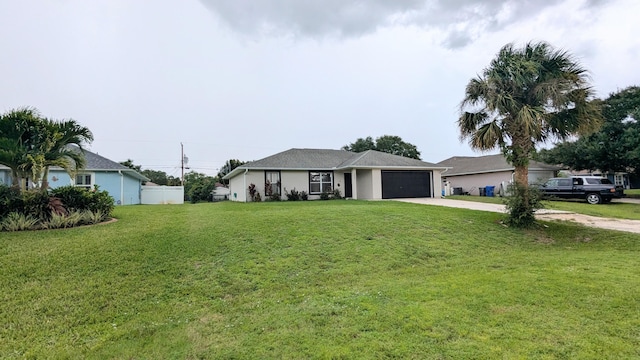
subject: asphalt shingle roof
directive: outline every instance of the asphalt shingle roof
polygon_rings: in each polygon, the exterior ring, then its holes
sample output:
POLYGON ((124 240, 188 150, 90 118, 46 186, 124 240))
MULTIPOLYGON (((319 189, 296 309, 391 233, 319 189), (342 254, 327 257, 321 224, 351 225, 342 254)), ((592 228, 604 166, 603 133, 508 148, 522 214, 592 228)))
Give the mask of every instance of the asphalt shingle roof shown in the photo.
POLYGON ((434 164, 418 160, 372 150, 358 153, 342 150, 318 149, 306 149, 294 148, 270 156, 262 159, 247 163, 237 168, 224 178, 228 178, 241 171, 246 169, 303 170, 318 170, 333 169, 356 168, 392 168, 396 167, 411 168, 431 168, 436 169, 441 167, 434 164))
MULTIPOLYGON (((465 175, 469 174, 488 173, 514 170, 514 167, 506 161, 505 157, 501 154, 471 157, 458 156, 447 159, 437 163, 438 166, 449 167, 450 169, 443 173, 443 176, 465 175)), ((529 166, 529 170, 560 170, 562 167, 531 160, 529 166)))

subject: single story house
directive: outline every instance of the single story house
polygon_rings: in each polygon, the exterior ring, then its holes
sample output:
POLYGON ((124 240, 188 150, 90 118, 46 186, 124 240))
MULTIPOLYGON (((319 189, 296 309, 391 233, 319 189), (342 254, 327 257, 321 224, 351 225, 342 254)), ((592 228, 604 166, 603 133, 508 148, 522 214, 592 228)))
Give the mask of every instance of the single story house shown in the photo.
POLYGON ((612 183, 619 186, 623 186, 624 189, 638 188, 638 186, 634 186, 633 177, 629 173, 623 172, 616 172, 612 173, 604 172, 597 170, 593 171, 587 170, 582 170, 580 171, 565 171, 561 172, 568 176, 573 175, 581 175, 596 176, 605 177, 609 179, 612 183))
MULTIPOLYGON (((457 156, 449 158, 438 163, 436 165, 448 168, 442 174, 442 179, 444 184, 446 196, 456 193, 475 195, 480 195, 481 189, 490 186, 494 186, 496 193, 502 191, 503 194, 509 184, 513 182, 515 170, 514 166, 508 163, 505 157, 501 154, 472 157, 457 156)), ((558 171, 563 168, 559 166, 551 165, 536 161, 530 161, 528 179, 530 184, 534 184, 541 183, 552 177, 556 176, 558 171)))
MULTIPOLYGON (((102 190, 107 191, 114 199, 114 203, 118 205, 140 204, 141 200, 141 189, 142 183, 150 180, 136 171, 92 152, 85 150, 86 166, 72 179, 66 171, 58 167, 54 167, 50 168, 48 178, 50 188, 54 188, 62 186, 71 185, 92 189, 96 185, 102 190)), ((11 170, 7 167, 0 164, 0 183, 11 185, 11 170)))
POLYGON ((286 201, 285 192, 295 191, 305 191, 310 199, 319 199, 323 192, 339 190, 341 195, 346 198, 371 200, 399 198, 432 197, 441 195, 441 180, 440 175, 444 168, 427 162, 372 150, 359 153, 342 150, 318 149, 303 149, 293 148, 259 160, 247 163, 236 168, 223 178, 229 181, 230 200, 244 202, 250 201, 249 186, 253 184, 263 200, 265 196, 265 189, 270 187, 270 192, 286 201))

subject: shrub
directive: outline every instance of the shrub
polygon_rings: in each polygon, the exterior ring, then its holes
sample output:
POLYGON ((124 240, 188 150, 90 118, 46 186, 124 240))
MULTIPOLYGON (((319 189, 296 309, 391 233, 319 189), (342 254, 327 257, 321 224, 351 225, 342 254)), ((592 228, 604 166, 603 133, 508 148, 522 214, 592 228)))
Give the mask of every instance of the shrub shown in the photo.
POLYGON ((0 228, 1 228, 7 231, 20 231, 33 229, 39 221, 38 219, 26 214, 22 213, 14 212, 10 212, 0 223, 0 228))
POLYGON ((544 208, 542 201, 542 193, 535 187, 523 186, 513 183, 515 184, 509 185, 508 192, 510 196, 504 198, 504 201, 508 215, 506 221, 505 221, 507 225, 519 228, 525 228, 530 227, 535 224, 535 211, 544 208))
POLYGON ((21 211, 23 208, 23 203, 21 194, 18 188, 12 187, 6 185, 0 184, 0 220, 6 216, 10 213, 16 211, 21 211))
POLYGON ((339 189, 333 189, 335 190, 327 189, 321 193, 320 198, 322 200, 329 200, 342 199, 341 193, 339 189))
POLYGON ((284 190, 288 201, 294 201, 307 200, 308 198, 307 193, 304 191, 297 191, 295 188, 288 192, 286 188, 284 190))
POLYGON ((49 219, 51 215, 51 210, 49 206, 50 202, 49 195, 48 193, 40 190, 28 190, 22 192, 23 205, 21 209, 15 209, 15 210, 31 217, 45 221, 49 219))
POLYGON ((67 214, 62 214, 52 213, 49 220, 42 223, 42 227, 46 229, 50 229, 67 228, 73 227, 83 223, 83 213, 78 211, 74 211, 67 214))
POLYGON ((114 203, 114 199, 105 191, 100 191, 96 185, 92 191, 85 188, 72 186, 63 186, 52 190, 51 194, 60 199, 62 203, 68 211, 80 211, 89 210, 93 212, 101 211, 106 217, 110 216, 115 206, 114 203))
POLYGON ((89 225, 99 223, 105 220, 106 218, 105 214, 103 213, 99 210, 95 212, 88 210, 86 210, 82 212, 82 218, 81 223, 89 225))
POLYGON ((256 185, 252 183, 251 183, 248 188, 250 199, 254 202, 258 202, 262 201, 261 197, 259 193, 256 188, 256 185))

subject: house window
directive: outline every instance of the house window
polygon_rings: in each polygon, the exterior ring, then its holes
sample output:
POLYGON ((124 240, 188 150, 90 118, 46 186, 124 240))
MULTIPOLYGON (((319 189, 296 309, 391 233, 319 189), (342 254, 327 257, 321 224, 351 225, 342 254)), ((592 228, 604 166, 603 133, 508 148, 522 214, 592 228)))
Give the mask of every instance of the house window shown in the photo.
POLYGON ((77 176, 76 174, 75 186, 80 187, 84 187, 90 190, 93 186, 93 178, 91 174, 78 174, 77 176))
POLYGON ((281 193, 280 188, 281 184, 280 177, 280 171, 265 171, 265 195, 267 196, 280 195, 281 193))
POLYGON ((309 172, 309 194, 320 194, 323 192, 327 192, 332 191, 333 185, 333 172, 309 172))

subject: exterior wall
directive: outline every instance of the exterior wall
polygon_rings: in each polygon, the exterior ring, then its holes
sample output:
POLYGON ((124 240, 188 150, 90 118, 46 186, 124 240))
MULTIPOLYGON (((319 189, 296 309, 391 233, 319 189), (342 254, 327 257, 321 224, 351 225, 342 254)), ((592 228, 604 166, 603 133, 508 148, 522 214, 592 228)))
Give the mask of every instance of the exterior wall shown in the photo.
POLYGON ((9 185, 11 185, 11 180, 9 174, 10 174, 10 170, 0 169, 0 184, 9 185))
POLYGON ((116 205, 124 205, 141 204, 141 181, 126 175, 126 173, 121 174, 117 172, 95 172, 95 183, 99 186, 100 190, 106 190, 114 198, 116 205))
POLYGON ((554 171, 550 170, 529 170, 528 178, 528 182, 531 184, 540 184, 545 182, 550 178, 554 177, 555 175, 554 171))
MULTIPOLYGON (((294 189, 299 192, 304 190, 308 195, 309 191, 309 175, 308 171, 281 171, 281 185, 282 199, 286 200, 285 190, 289 192, 294 189)), ((312 199, 311 195, 309 198, 312 199)))
POLYGON ((439 170, 434 170, 433 169, 432 174, 433 177, 431 182, 432 190, 433 190, 432 197, 437 198, 441 197, 442 195, 442 186, 441 171, 439 170))
POLYGON ((184 187, 180 186, 142 186, 141 191, 141 204, 184 204, 184 187))
POLYGON ((264 182, 265 178, 264 171, 260 170, 251 171, 251 170, 245 173, 244 171, 230 179, 229 187, 230 193, 230 200, 244 202, 250 201, 248 191, 249 185, 253 183, 263 199, 264 197, 264 182))
MULTIPOLYGON (((245 180, 245 173, 243 172, 230 179, 229 186, 230 193, 229 200, 244 202, 250 201, 248 193, 248 187, 251 183, 255 184, 258 191, 263 201, 265 200, 264 195, 265 172, 261 170, 249 171, 246 175, 246 183, 245 180)), ((298 191, 305 191, 308 195, 308 200, 315 200, 320 199, 320 195, 316 194, 309 194, 309 171, 305 170, 295 171, 280 170, 281 192, 281 199, 286 201, 285 191, 290 191, 294 189, 298 191)), ((344 177, 343 172, 337 171, 333 171, 333 188, 340 190, 342 196, 344 196, 344 177)))
MULTIPOLYGON (((357 199, 368 200, 374 199, 372 198, 374 188, 372 170, 358 169, 356 171, 356 178, 352 177, 352 181, 357 183, 357 199)), ((380 197, 381 199, 381 192, 380 197)), ((378 180, 381 181, 381 179, 378 180)))
MULTIPOLYGON (((450 176, 446 177, 446 173, 442 175, 442 180, 450 183, 451 189, 458 187, 462 187, 463 192, 467 192, 471 195, 479 195, 479 187, 496 186, 496 193, 502 182, 508 182, 512 181, 512 171, 503 171, 505 172, 500 172, 481 174, 450 176)), ((451 195, 450 193, 445 195, 451 195)))

